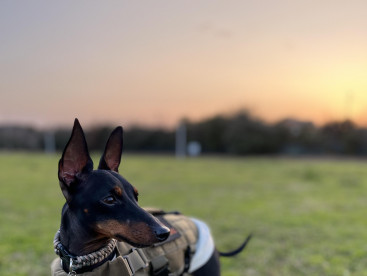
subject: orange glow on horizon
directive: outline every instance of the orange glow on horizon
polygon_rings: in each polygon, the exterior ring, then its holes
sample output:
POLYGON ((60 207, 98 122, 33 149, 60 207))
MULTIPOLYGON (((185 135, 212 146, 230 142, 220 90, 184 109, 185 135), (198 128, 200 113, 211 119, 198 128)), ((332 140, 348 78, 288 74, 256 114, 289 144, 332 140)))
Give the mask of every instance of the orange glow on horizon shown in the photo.
POLYGON ((33 5, 29 4, 30 12, 24 15, 25 8, 12 3, 0 10, 0 26, 8 26, 3 36, 0 91, 2 98, 0 102, 0 122, 27 123, 43 127, 51 127, 55 125, 70 125, 76 116, 87 124, 110 123, 128 126, 134 124, 174 127, 183 117, 195 121, 221 114, 227 114, 245 108, 261 119, 272 122, 287 118, 311 121, 319 125, 329 121, 350 119, 361 125, 367 125, 367 31, 366 2, 361 1, 352 5, 346 2, 308 2, 270 1, 250 3, 236 0, 231 4, 204 0, 200 3, 164 3, 166 11, 155 3, 147 3, 143 6, 135 2, 117 3, 112 8, 97 2, 87 10, 81 5, 66 17, 67 3, 59 3, 61 9, 56 9, 37 3, 33 5))

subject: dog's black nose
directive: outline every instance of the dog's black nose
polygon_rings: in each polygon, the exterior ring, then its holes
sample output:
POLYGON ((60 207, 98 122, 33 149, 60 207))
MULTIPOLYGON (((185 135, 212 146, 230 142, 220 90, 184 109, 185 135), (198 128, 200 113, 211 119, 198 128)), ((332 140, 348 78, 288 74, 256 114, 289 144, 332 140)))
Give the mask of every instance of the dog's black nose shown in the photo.
POLYGON ((154 231, 155 234, 157 238, 160 242, 165 240, 169 237, 170 233, 170 229, 166 227, 160 227, 154 231))

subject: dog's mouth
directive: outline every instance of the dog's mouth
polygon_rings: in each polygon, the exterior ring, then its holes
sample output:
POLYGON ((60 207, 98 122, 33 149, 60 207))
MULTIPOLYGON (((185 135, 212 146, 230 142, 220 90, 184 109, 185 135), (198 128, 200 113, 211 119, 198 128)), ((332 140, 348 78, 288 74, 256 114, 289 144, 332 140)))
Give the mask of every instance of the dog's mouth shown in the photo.
POLYGON ((134 242, 127 238, 121 235, 117 234, 115 235, 115 239, 116 239, 121 242, 125 242, 135 247, 140 248, 148 247, 153 245, 155 243, 140 243, 134 242))
POLYGON ((156 243, 161 242, 168 238, 170 233, 170 229, 166 227, 149 226, 146 222, 128 222, 122 223, 116 220, 108 220, 101 222, 97 223, 96 228, 96 232, 100 233, 103 236, 117 239, 119 241, 125 242, 133 246, 138 247, 148 247, 156 243))

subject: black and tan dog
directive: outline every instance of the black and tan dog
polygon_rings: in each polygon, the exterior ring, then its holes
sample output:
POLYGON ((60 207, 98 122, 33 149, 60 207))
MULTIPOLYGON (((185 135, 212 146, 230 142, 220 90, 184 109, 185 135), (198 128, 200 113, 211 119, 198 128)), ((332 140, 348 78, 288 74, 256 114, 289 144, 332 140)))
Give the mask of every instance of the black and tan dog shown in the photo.
POLYGON ((89 275, 220 275, 219 256, 231 256, 240 252, 246 245, 251 236, 235 251, 228 253, 219 253, 215 248, 208 228, 202 221, 191 219, 176 213, 165 213, 161 211, 148 211, 138 206, 138 190, 118 173, 123 144, 122 135, 123 131, 120 126, 114 130, 108 140, 97 170, 93 170, 93 163, 90 157, 82 128, 76 118, 71 137, 65 148, 59 163, 58 174, 61 190, 67 200, 63 208, 60 230, 56 234, 54 242, 55 252, 61 257, 52 262, 52 275, 73 275, 83 273, 89 275))

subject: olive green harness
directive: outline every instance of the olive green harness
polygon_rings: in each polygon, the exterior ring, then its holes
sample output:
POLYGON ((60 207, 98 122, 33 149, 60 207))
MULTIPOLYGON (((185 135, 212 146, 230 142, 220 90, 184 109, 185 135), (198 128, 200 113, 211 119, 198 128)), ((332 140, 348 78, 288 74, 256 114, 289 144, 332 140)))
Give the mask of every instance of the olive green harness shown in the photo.
MULTIPOLYGON (((198 239, 198 231, 193 221, 187 217, 177 213, 165 213, 160 210, 150 208, 146 210, 158 218, 171 229, 170 237, 165 241, 146 248, 136 248, 124 242, 118 242, 116 246, 116 255, 114 259, 106 262, 89 272, 85 272, 77 275, 97 276, 100 275, 117 275, 130 276, 134 275, 141 276, 145 275, 168 276, 191 275, 188 273, 191 259, 196 250, 196 243, 198 239)), ((52 275, 57 276, 76 275, 72 268, 69 274, 63 270, 60 258, 56 258, 51 265, 52 275)))

